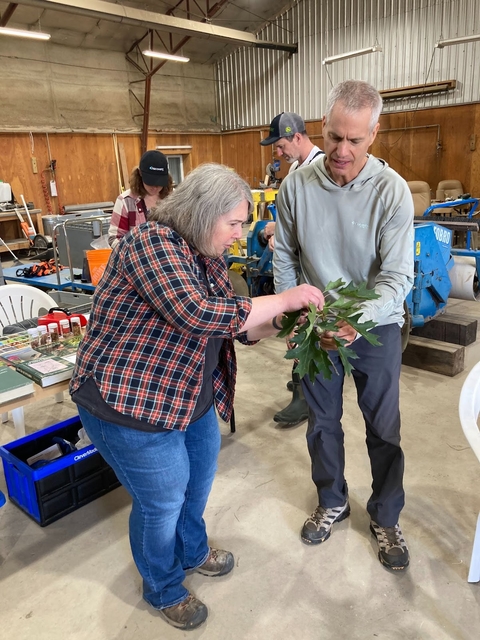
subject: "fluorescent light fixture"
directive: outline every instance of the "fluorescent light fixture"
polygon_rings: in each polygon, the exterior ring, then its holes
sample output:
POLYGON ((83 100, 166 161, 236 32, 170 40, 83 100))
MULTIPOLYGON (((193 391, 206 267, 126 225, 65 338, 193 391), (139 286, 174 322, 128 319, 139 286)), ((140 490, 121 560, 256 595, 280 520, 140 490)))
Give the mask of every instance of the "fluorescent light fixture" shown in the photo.
POLYGON ((192 145, 157 145, 155 148, 158 150, 187 149, 192 149, 192 145))
POLYGON ((20 37, 35 39, 44 40, 49 40, 52 36, 49 34, 36 31, 31 31, 12 28, 4 27, 0 27, 0 35, 6 35, 20 37))
POLYGON ((147 56, 152 57, 173 61, 182 62, 189 62, 190 59, 186 57, 174 55, 166 53, 149 50, 144 50, 142 53, 147 56))
POLYGON ((343 60, 367 54, 377 52, 382 52, 382 47, 378 45, 373 46, 362 49, 340 54, 325 58, 322 63, 324 65, 332 64, 334 62, 343 60))
POLYGON ((435 45, 436 48, 443 48, 446 46, 461 44, 472 42, 480 40, 480 34, 474 34, 450 39, 442 40, 438 41, 435 45))

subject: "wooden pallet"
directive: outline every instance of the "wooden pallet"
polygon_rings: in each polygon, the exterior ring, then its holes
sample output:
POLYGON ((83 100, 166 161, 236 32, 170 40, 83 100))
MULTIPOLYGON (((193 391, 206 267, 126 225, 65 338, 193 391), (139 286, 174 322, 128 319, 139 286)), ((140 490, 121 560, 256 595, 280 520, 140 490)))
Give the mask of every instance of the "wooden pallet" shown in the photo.
POLYGON ((477 327, 478 323, 476 318, 463 316, 449 313, 445 313, 422 327, 417 327, 412 330, 412 335, 446 342, 466 346, 472 344, 476 341, 477 335, 477 327))
POLYGON ((442 341, 416 336, 411 336, 402 357, 402 364, 452 377, 464 370, 465 352, 465 346, 456 345, 442 341))
POLYGON ((448 313, 446 313, 436 319, 429 322, 423 327, 413 329, 406 349, 403 354, 402 364, 452 377, 463 371, 465 367, 465 347, 475 342, 477 334, 477 319, 448 313))

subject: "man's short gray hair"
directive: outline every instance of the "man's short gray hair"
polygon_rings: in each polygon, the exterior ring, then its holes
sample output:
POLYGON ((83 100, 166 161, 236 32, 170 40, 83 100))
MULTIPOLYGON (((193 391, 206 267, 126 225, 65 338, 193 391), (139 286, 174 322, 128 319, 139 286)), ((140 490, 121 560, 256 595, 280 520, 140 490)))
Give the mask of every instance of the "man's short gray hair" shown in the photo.
POLYGON ((189 245, 205 256, 216 257, 212 244, 212 235, 216 224, 220 217, 229 212, 245 200, 248 202, 248 213, 253 212, 253 200, 249 185, 235 172, 227 166, 214 163, 207 163, 199 166, 189 173, 183 182, 166 198, 156 206, 152 208, 148 219, 156 221, 170 227, 180 234, 189 245))
POLYGON ((327 123, 331 115, 333 108, 337 103, 341 103, 347 113, 354 113, 366 108, 371 109, 370 131, 372 131, 378 121, 382 108, 383 102, 379 93, 373 86, 366 82, 354 80, 349 80, 338 84, 331 90, 328 96, 325 117, 327 123))

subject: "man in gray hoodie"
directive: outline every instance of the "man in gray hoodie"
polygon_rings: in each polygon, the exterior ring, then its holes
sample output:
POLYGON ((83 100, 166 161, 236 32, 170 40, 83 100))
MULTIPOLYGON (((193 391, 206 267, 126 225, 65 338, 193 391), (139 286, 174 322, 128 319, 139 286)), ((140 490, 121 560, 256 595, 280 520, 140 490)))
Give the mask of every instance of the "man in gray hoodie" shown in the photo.
MULTIPOLYGON (((374 87, 362 81, 346 81, 333 88, 328 97, 326 113, 323 119, 324 154, 315 162, 288 175, 282 184, 277 199, 278 216, 275 232, 274 272, 275 290, 280 293, 302 281, 324 289, 329 282, 341 278, 346 282, 363 283, 375 289, 380 298, 362 304, 362 321, 372 320, 378 324, 374 329, 382 345, 373 347, 348 324, 338 327, 337 337, 346 340, 358 355, 353 373, 359 405, 366 424, 366 440, 373 480, 367 510, 371 518, 370 529, 377 541, 379 558, 384 567, 399 572, 409 565, 409 551, 398 522, 404 503, 403 477, 404 459, 400 444, 399 384, 401 361, 401 327, 403 323, 403 302, 413 283, 413 201, 406 182, 383 161, 367 153, 377 134, 382 103, 381 97, 374 87)), ((347 485, 344 474, 344 435, 341 422, 344 371, 333 341, 327 335, 322 341, 336 367, 330 382, 319 375, 313 385, 306 375, 301 381, 309 409, 307 442, 312 464, 312 477, 318 492, 318 506, 304 524, 300 537, 307 544, 320 544, 329 538, 334 523, 345 519, 350 513, 347 485)))

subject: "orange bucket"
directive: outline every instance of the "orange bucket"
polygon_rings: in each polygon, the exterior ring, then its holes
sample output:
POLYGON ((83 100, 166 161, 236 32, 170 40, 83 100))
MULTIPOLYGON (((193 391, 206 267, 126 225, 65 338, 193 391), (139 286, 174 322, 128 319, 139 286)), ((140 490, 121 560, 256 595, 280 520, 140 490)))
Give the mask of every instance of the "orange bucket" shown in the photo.
POLYGON ((96 286, 104 272, 113 249, 96 249, 86 251, 86 255, 88 263, 90 274, 91 283, 96 286))

